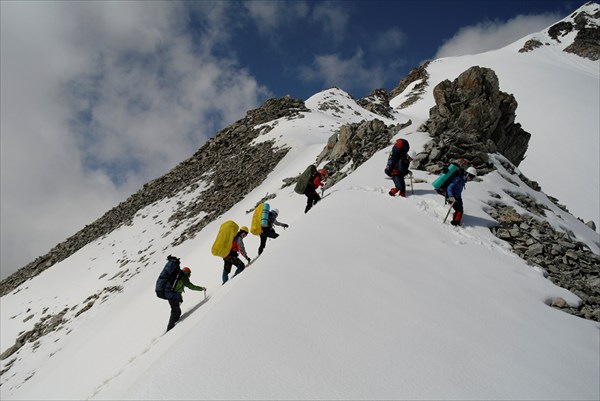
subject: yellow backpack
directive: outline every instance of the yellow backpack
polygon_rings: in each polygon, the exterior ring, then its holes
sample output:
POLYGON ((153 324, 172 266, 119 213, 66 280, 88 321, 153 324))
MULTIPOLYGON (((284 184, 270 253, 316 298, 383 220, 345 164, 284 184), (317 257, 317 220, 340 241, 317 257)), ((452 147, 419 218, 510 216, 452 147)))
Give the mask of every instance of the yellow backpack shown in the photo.
POLYGON ((239 227, 234 221, 230 220, 223 223, 220 228, 214 243, 211 250, 213 255, 224 258, 228 255, 231 250, 233 241, 235 237, 239 230, 239 227))
POLYGON ((267 216, 270 209, 269 203, 263 203, 257 206, 253 214, 251 225, 251 230, 250 228, 251 233, 258 236, 262 233, 262 220, 266 211, 267 216))

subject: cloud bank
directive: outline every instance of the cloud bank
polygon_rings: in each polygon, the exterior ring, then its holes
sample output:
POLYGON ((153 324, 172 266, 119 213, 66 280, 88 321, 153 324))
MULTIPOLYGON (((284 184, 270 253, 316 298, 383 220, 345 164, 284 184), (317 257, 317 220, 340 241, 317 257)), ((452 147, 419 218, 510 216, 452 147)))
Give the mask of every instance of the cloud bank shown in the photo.
POLYGON ((231 57, 215 51, 227 37, 222 35, 226 3, 194 4, 191 11, 182 2, 2 2, 1 60, 2 82, 1 135, 2 278, 47 251, 58 242, 83 227, 82 222, 90 222, 137 190, 146 182, 161 175, 192 154, 215 132, 244 115, 245 111, 258 105, 269 93, 231 57), (186 32, 189 16, 192 12, 202 19, 202 35, 194 36, 186 32))
POLYGON ((458 56, 470 54, 476 54, 498 49, 510 44, 529 34, 543 30, 563 17, 556 14, 547 13, 549 14, 526 16, 520 15, 505 22, 501 21, 487 21, 471 26, 463 27, 451 38, 443 43, 436 53, 433 59, 452 56, 458 56))

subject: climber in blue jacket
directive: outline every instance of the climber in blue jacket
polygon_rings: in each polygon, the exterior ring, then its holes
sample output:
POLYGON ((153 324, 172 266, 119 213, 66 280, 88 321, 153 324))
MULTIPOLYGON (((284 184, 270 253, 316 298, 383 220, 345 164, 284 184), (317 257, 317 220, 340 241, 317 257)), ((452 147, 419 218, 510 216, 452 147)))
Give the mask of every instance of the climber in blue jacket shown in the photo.
POLYGON ((453 217, 451 224, 455 226, 460 226, 462 217, 464 212, 462 197, 462 193, 467 181, 472 181, 477 175, 477 170, 471 166, 463 173, 455 176, 447 187, 447 202, 451 204, 454 210, 453 217))

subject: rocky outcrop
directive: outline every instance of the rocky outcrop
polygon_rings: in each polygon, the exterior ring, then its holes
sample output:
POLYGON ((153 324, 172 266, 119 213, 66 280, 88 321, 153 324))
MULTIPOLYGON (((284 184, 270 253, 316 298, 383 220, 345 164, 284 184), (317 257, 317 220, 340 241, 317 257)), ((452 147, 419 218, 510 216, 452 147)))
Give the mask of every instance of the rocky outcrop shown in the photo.
POLYGON ((586 28, 579 30, 573 43, 564 49, 565 52, 572 53, 584 58, 586 58, 595 61, 600 60, 600 27, 595 27, 591 28, 586 28))
POLYGON ((389 118, 393 118, 392 113, 392 109, 389 103, 390 98, 388 93, 384 88, 380 88, 375 90, 370 94, 367 97, 357 100, 357 103, 362 107, 370 111, 383 117, 389 118))
MULTIPOLYGON (((567 289, 582 299, 579 305, 569 305, 562 299, 548 299, 547 304, 583 318, 599 321, 600 315, 600 256, 592 252, 587 245, 577 240, 573 232, 561 231, 549 223, 549 219, 562 218, 544 204, 540 203, 526 191, 522 191, 523 185, 532 186, 512 163, 494 154, 491 159, 499 164, 497 171, 509 184, 503 194, 491 193, 488 202, 489 207, 484 210, 498 223, 490 228, 491 232, 500 239, 506 241, 517 255, 531 265, 537 267, 544 272, 544 276, 559 286, 567 289), (506 203, 507 195, 515 201, 521 211, 506 203)), ((565 207, 557 203, 556 199, 546 195, 558 207, 568 213, 565 207)))
POLYGON ((498 78, 492 69, 475 66, 460 74, 453 82, 446 80, 439 83, 434 89, 433 94, 436 105, 430 110, 430 117, 420 129, 429 132, 433 139, 426 145, 425 150, 418 158, 416 168, 422 168, 434 173, 441 171, 448 163, 457 158, 464 157, 482 173, 490 171, 492 167, 487 163, 487 154, 499 152, 516 165, 522 161, 531 135, 522 129, 519 123, 515 123, 517 103, 514 96, 500 91, 498 78))
MULTIPOLYGON (((514 208, 498 203, 492 203, 487 213, 498 222, 498 226, 491 229, 492 233, 512 246, 513 251, 528 263, 542 268, 546 277, 559 286, 567 289, 582 299, 581 305, 568 305, 559 301, 549 300, 548 303, 567 312, 586 319, 600 321, 600 257, 589 250, 584 244, 573 239, 568 233, 556 231, 548 222, 533 216, 525 216, 516 212, 514 208)), ((546 208, 536 203, 532 198, 520 200, 527 205, 527 209, 539 216, 544 216, 546 208)))
POLYGON ((402 79, 396 87, 390 92, 389 97, 391 99, 401 94, 412 84, 416 82, 410 93, 406 94, 405 100, 397 107, 401 109, 406 108, 422 98, 428 85, 429 73, 428 75, 427 68, 430 62, 427 62, 420 66, 412 69, 406 77, 402 79))
POLYGON ((287 153, 287 149, 275 149, 270 141, 251 146, 252 141, 262 133, 268 132, 274 125, 267 125, 256 129, 258 125, 272 122, 280 118, 299 118, 301 112, 308 111, 302 100, 285 97, 268 100, 262 107, 247 112, 246 116, 218 133, 201 147, 192 157, 184 161, 163 176, 146 184, 128 199, 110 210, 97 220, 53 248, 49 252, 23 267, 0 283, 0 296, 6 294, 27 280, 68 257, 87 244, 111 232, 122 225, 129 224, 139 210, 159 200, 174 196, 180 191, 202 179, 212 187, 192 203, 178 210, 170 217, 169 221, 174 227, 203 212, 208 213, 200 221, 189 227, 175 240, 174 245, 193 236, 206 225, 228 210, 264 180, 272 169, 287 153))
MULTIPOLYGON (((568 37, 572 37, 574 31, 576 33, 574 39, 564 50, 564 52, 570 53, 595 61, 600 60, 600 7, 591 1, 582 6, 589 9, 579 11, 575 13, 568 18, 555 24, 548 29, 548 35, 551 40, 559 44, 568 37)), ((527 41, 523 47, 519 52, 526 52, 531 51, 543 45, 538 39, 532 39, 527 41)), ((545 45, 550 45, 553 43, 545 43, 545 45)))
MULTIPOLYGON (((600 28, 597 22, 600 18, 600 7, 596 7, 592 15, 585 11, 580 11, 572 16, 572 22, 568 21, 563 21, 556 24, 550 28, 548 32, 551 38, 559 42, 561 38, 575 30, 577 33, 572 43, 564 49, 565 52, 572 53, 584 58, 596 61, 600 59, 600 28)), ((594 4, 590 2, 585 6, 594 4)))
POLYGON ((529 39, 531 40, 527 40, 523 46, 519 51, 520 53, 524 53, 532 51, 543 46, 542 42, 536 39, 529 39))
MULTIPOLYGON (((435 106, 430 110, 430 118, 421 129, 431 132, 432 139, 413 163, 413 168, 421 168, 437 174, 453 159, 464 157, 482 173, 490 172, 495 167, 488 162, 488 154, 501 153, 513 163, 504 165, 510 174, 518 175, 521 181, 536 191, 542 190, 537 183, 529 180, 516 170, 515 165, 522 161, 530 136, 514 122, 517 103, 513 96, 500 92, 495 74, 492 70, 474 67, 461 74, 453 83, 445 80, 434 89, 435 106)), ((584 244, 573 239, 571 234, 557 231, 545 220, 548 209, 531 198, 516 191, 506 192, 533 216, 522 216, 511 207, 499 202, 490 204, 488 214, 498 222, 498 226, 492 228, 492 233, 511 244, 516 254, 531 264, 544 269, 546 275, 558 285, 571 291, 582 299, 581 305, 568 305, 562 299, 548 300, 548 304, 580 317, 600 321, 600 292, 598 288, 600 273, 600 257, 589 250, 584 244)), ((547 197, 564 211, 569 212, 553 198, 547 197)), ((505 175, 506 180, 518 186, 515 179, 505 175)))

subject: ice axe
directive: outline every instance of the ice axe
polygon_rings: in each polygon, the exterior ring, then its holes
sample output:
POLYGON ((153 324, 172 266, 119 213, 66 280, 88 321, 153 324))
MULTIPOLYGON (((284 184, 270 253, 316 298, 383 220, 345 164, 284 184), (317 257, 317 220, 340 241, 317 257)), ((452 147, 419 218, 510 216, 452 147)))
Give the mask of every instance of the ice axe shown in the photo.
POLYGON ((445 217, 443 221, 443 223, 445 223, 449 215, 451 210, 452 210, 453 202, 450 202, 450 206, 447 213, 446 213, 445 217))

